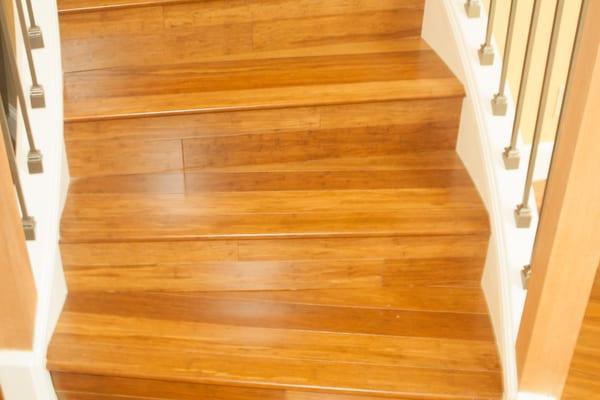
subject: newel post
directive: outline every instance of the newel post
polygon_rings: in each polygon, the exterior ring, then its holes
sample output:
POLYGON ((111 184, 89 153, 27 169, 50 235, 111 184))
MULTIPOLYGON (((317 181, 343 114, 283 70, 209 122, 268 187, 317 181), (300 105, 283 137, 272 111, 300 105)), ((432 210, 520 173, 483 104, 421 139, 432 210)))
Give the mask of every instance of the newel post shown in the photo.
POLYGON ((548 395, 560 398, 562 394, 598 265, 600 254, 600 51, 600 1, 584 1, 578 44, 571 69, 569 87, 566 97, 537 237, 532 259, 532 271, 527 299, 517 342, 517 355, 520 391, 548 395))

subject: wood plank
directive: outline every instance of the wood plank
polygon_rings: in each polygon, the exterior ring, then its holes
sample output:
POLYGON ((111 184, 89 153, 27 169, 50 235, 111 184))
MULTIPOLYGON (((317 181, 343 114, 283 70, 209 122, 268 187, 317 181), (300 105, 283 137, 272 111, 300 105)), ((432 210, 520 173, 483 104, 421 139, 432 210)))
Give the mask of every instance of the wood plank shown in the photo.
POLYGON ((317 369, 313 361, 230 355, 204 355, 145 345, 137 347, 119 345, 127 340, 123 338, 106 338, 96 343, 76 342, 60 347, 60 354, 56 354, 48 364, 52 370, 66 372, 74 368, 81 373, 91 373, 110 364, 113 374, 135 378, 143 376, 152 379, 174 378, 178 381, 211 384, 241 385, 245 382, 251 382, 254 387, 264 388, 301 387, 314 390, 360 394, 402 396, 418 393, 425 397, 469 399, 475 396, 482 398, 497 398, 502 394, 500 373, 491 371, 453 371, 434 369, 421 369, 361 364, 320 361, 317 369), (136 361, 143 355, 144 363, 136 361), (185 370, 178 365, 187 365, 185 370), (91 357, 95 363, 87 362, 91 357), (252 370, 246 367, 252 364, 252 370))
MULTIPOLYGON (((179 382, 170 382, 166 384, 162 381, 139 379, 54 372, 52 377, 56 387, 64 388, 65 390, 58 393, 60 400, 126 400, 122 397, 142 400, 160 398, 172 400, 196 400, 200 399, 223 400, 384 400, 381 397, 326 393, 293 391, 278 389, 265 389, 212 385, 198 384, 179 382), (112 397, 107 388, 119 394, 112 397)), ((385 399, 392 400, 409 400, 409 397, 390 397, 386 396, 385 399)), ((418 397, 422 400, 437 400, 433 398, 418 397)))
POLYGON ((405 153, 438 150, 450 150, 454 148, 457 129, 456 122, 446 125, 442 123, 427 125, 427 130, 423 131, 423 126, 391 126, 380 128, 344 128, 340 129, 268 134, 237 135, 228 137, 204 138, 183 141, 183 146, 186 168, 197 169, 251 166, 266 164, 311 163, 317 168, 321 159, 327 160, 326 166, 336 159, 357 158, 379 156, 390 156, 405 153))
POLYGON ((126 317, 141 317, 152 314, 154 318, 172 320, 284 329, 294 329, 361 334, 408 336, 470 340, 493 340, 493 336, 487 315, 437 312, 426 312, 406 310, 359 308, 257 301, 247 301, 211 298, 200 293, 180 295, 165 293, 155 293, 151 296, 141 293, 112 293, 108 295, 103 292, 78 292, 76 297, 72 295, 63 310, 71 312, 88 312, 103 313, 126 317))
POLYGON ((210 261, 240 260, 245 261, 295 260, 321 260, 363 258, 366 254, 371 258, 386 258, 393 259, 401 255, 404 260, 413 259, 431 259, 442 258, 450 261, 467 257, 485 259, 488 238, 481 236, 439 236, 433 237, 336 238, 314 239, 275 239, 234 241, 230 240, 194 241, 165 241, 125 243, 121 242, 103 243, 61 243, 61 253, 64 265, 138 265, 179 263, 180 264, 210 261))
POLYGON ((157 141, 130 141, 112 140, 110 141, 70 141, 66 142, 69 161, 69 169, 71 177, 79 177, 105 175, 156 173, 172 171, 182 171, 184 166, 183 162, 182 145, 179 140, 157 141))
MULTIPOLYGON (((483 259, 445 259, 407 260, 366 258, 359 260, 338 259, 328 260, 234 261, 215 261, 179 264, 173 263, 141 265, 114 264, 108 265, 88 265, 66 264, 65 271, 68 284, 76 290, 115 290, 184 292, 207 291, 285 290, 327 289, 319 292, 294 292, 290 294, 309 299, 326 299, 333 302, 344 300, 387 306, 403 296, 399 287, 414 285, 477 288, 480 283, 483 259), (379 288, 372 291, 367 290, 360 294, 349 291, 334 291, 341 288, 379 288), (383 286, 395 288, 381 291, 383 286)), ((485 310, 477 296, 467 295, 469 301, 476 301, 478 311, 485 310)), ((456 291, 456 301, 461 300, 460 292, 456 291)), ((267 297, 272 298, 277 294, 270 292, 267 297)), ((427 302, 432 308, 436 305, 427 302)))
POLYGON ((580 42, 574 59, 553 159, 532 259, 532 273, 517 343, 517 355, 520 390, 535 393, 541 393, 558 397, 562 394, 597 269, 600 252, 600 188, 596 174, 590 172, 600 170, 600 161, 596 154, 600 144, 597 127, 600 123, 600 117, 597 111, 600 107, 600 27, 596 22, 600 16, 600 2, 585 2, 580 25, 580 42))
POLYGON ((285 390, 277 389, 266 389, 211 385, 171 381, 167 382, 158 380, 128 378, 113 376, 89 375, 77 373, 69 373, 53 371, 52 376, 53 383, 58 392, 60 400, 124 400, 123 397, 130 399, 142 399, 193 400, 205 399, 218 400, 284 400, 285 390), (91 396, 89 399, 83 396, 91 396))
MULTIPOLYGON (((377 287, 334 288, 320 289, 282 290, 268 290, 226 291, 205 291, 201 293, 194 291, 193 293, 200 294, 205 298, 238 300, 243 301, 258 301, 314 305, 325 305, 362 308, 400 309, 419 311, 451 312, 481 314, 486 314, 487 310, 485 300, 479 287, 455 287, 427 286, 417 287, 406 284, 393 286, 377 287)), ((106 288, 102 288, 98 291, 111 291, 106 288)), ((162 290, 151 290, 156 293, 162 290)), ((136 291, 133 288, 127 292, 136 291)), ((171 290, 173 294, 178 290, 171 290)), ((390 270, 389 275, 394 273, 390 270)), ((114 289, 124 291, 125 289, 114 289)))
MULTIPOLYGON (((483 212, 474 216, 471 210, 452 209, 440 210, 429 210, 426 214, 418 215, 420 209, 406 209, 393 212, 314 212, 301 214, 289 213, 284 214, 270 213, 206 215, 176 214, 151 215, 152 218, 132 215, 115 208, 112 215, 100 214, 96 217, 79 218, 73 213, 64 217, 61 227, 61 240, 66 243, 113 241, 181 240, 287 238, 365 237, 429 235, 468 235, 487 234, 489 228, 487 217, 483 212)), ((139 205, 135 212, 147 208, 145 202, 133 204, 126 201, 121 204, 139 205)), ((151 205, 151 210, 158 210, 151 205)))
POLYGON ((180 172, 144 174, 100 176, 77 178, 72 176, 68 192, 72 194, 83 193, 159 193, 166 194, 185 193, 185 175, 181 170, 180 172))
POLYGON ((377 288, 382 286, 384 264, 382 260, 332 260, 326 263, 315 261, 231 262, 211 262, 188 264, 166 264, 143 266, 111 265, 106 267, 84 266, 65 266, 68 283, 78 290, 110 290, 184 292, 207 291, 266 290, 292 290, 326 288, 377 288))
POLYGON ((338 15, 325 15, 320 17, 287 19, 287 15, 271 21, 256 21, 253 26, 253 47, 259 50, 287 49, 317 44, 329 44, 341 41, 350 41, 366 36, 398 38, 420 36, 423 13, 423 9, 406 8, 382 11, 358 13, 345 13, 338 15), (314 29, 315 25, 322 29, 314 29))
POLYGON ((115 8, 115 9, 122 8, 141 6, 156 5, 190 1, 191 0, 112 0, 109 2, 102 0, 57 0, 58 10, 59 14, 75 13, 101 10, 115 8))
MULTIPOLYGON (((221 173, 185 172, 185 188, 188 195, 200 196, 201 193, 211 193, 211 196, 221 196, 213 192, 231 192, 222 196, 221 202, 228 198, 251 203, 259 196, 261 202, 268 202, 271 194, 278 196, 284 201, 293 202, 287 210, 296 210, 300 212, 307 210, 327 209, 329 200, 332 208, 335 201, 328 198, 328 193, 334 196, 349 200, 355 195, 363 196, 364 201, 375 205, 376 198, 380 199, 380 210, 406 208, 431 203, 445 207, 477 207, 481 205, 479 195, 473 187, 469 175, 463 170, 454 169, 446 170, 433 170, 329 171, 273 172, 235 172, 221 173), (320 197, 324 203, 319 207, 313 199, 311 208, 307 208, 308 196, 320 197), (402 197, 402 204, 383 204, 389 199, 402 197)), ((273 210, 270 206, 263 203, 266 209, 273 210)), ((286 207, 281 204, 281 211, 286 207)), ((341 210, 350 208, 337 208, 341 210)))
POLYGON ((181 321, 160 320, 153 318, 136 318, 74 312, 66 312, 63 317, 51 352, 60 351, 60 343, 69 340, 83 343, 97 337, 100 342, 119 340, 121 346, 138 348, 151 341, 153 347, 164 349, 173 348, 182 353, 219 356, 231 354, 248 357, 261 357, 285 359, 313 360, 316 366, 320 361, 373 364, 406 367, 415 367, 481 371, 499 371, 494 342, 490 341, 462 340, 418 337, 402 337, 374 335, 350 335, 342 333, 227 325, 181 321))
MULTIPOLYGON (((34 334, 37 294, 28 253, 26 246, 20 211, 12 178, 7 152, 13 144, 8 139, 10 135, 7 122, 2 108, 0 131, 0 186, 0 250, 0 313, 0 348, 15 350, 31 350, 33 345, 33 334, 34 334)), ((2 96, 0 96, 0 104, 3 104, 2 96)))

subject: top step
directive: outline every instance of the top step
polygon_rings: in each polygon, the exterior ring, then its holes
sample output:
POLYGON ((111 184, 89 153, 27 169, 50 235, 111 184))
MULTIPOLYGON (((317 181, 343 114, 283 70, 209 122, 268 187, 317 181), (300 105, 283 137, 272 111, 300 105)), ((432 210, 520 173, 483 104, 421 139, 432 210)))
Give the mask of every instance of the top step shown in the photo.
POLYGON ((446 66, 419 36, 422 22, 423 0, 330 0, 325 2, 316 0, 240 1, 151 2, 135 0, 111 3, 88 0, 64 0, 61 9, 73 11, 61 15, 62 52, 65 74, 65 116, 67 121, 104 119, 151 115, 369 102, 423 98, 463 96, 463 88, 446 66))

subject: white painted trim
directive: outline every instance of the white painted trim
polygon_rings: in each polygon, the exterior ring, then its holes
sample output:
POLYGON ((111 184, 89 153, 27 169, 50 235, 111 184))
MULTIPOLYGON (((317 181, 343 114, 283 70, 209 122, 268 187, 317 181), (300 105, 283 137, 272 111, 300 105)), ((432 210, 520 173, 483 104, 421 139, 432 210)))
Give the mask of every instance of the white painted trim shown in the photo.
POLYGON ((511 400, 517 399, 518 387, 515 346, 526 293, 521 288, 520 271, 530 260, 538 219, 533 194, 529 200, 534 215, 531 229, 516 229, 513 212, 522 195, 526 171, 526 165, 515 171, 508 171, 503 167, 502 152, 509 142, 514 116, 514 103, 509 91, 509 114, 505 117, 493 116, 490 102, 497 89, 501 66, 499 53, 496 45, 496 63, 492 66, 480 67, 477 52, 485 33, 487 20, 485 15, 478 19, 468 19, 464 9, 464 0, 427 0, 426 4, 423 37, 438 53, 462 81, 467 93, 463 108, 457 151, 463 160, 482 196, 490 215, 492 231, 488 256, 482 282, 498 343, 504 374, 505 398, 511 400))
MULTIPOLYGON (((58 247, 60 218, 69 180, 63 136, 63 89, 57 5, 55 0, 33 2, 34 12, 43 33, 45 48, 33 50, 38 77, 45 90, 46 108, 28 110, 36 145, 43 154, 44 174, 29 175, 27 171, 27 154, 28 150, 23 123, 19 111, 17 115, 17 164, 29 211, 36 221, 36 240, 27 244, 37 292, 37 302, 33 349, 28 352, 0 351, 0 380, 7 400, 55 400, 55 396, 49 374, 46 369, 46 352, 50 337, 66 296, 66 287, 58 247)), ((17 45, 17 56, 22 83, 26 92, 31 83, 23 42, 19 39, 17 45)))

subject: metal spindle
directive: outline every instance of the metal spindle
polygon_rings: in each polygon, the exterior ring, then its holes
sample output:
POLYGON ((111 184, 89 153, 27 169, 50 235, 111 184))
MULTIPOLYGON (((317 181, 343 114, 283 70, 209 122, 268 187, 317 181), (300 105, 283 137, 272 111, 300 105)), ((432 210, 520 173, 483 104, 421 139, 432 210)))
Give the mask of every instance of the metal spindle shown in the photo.
POLYGON ((467 0, 465 4, 465 9, 468 17, 471 18, 479 18, 481 13, 481 8, 480 1, 478 0, 467 0))
POLYGON ((9 124, 4 109, 4 102, 1 92, 0 94, 0 128, 5 144, 12 179, 16 189, 17 196, 21 211, 23 228, 25 233, 26 240, 35 240, 35 221, 33 217, 29 215, 18 173, 16 162, 15 154, 9 130, 9 124))
POLYGON ((485 42, 481 46, 479 50, 479 57, 481 65, 492 65, 494 61, 494 52, 492 44, 493 31, 493 27, 494 23, 497 5, 497 0, 490 0, 490 5, 489 9, 486 36, 485 42))
POLYGON ((518 135, 522 120, 527 86, 529 79, 531 66, 533 58, 533 53, 536 40, 537 31, 537 27, 539 23, 541 11, 541 0, 535 0, 533 7, 528 36, 525 57, 521 75, 521 79, 516 107, 516 110, 510 144, 503 153, 503 157, 505 168, 510 170, 519 168, 520 162, 520 155, 517 146, 518 135))
POLYGON ((546 120, 546 116, 550 86, 553 68, 555 64, 562 18, 564 10, 565 0, 558 0, 554 16, 550 46, 547 57, 540 103, 538 109, 530 157, 524 191, 522 201, 517 207, 515 211, 515 217, 517 228, 527 228, 531 225, 532 213, 529 204, 529 199, 531 191, 538 150, 544 121, 546 120))
MULTIPOLYGON (((43 48, 44 46, 43 37, 41 29, 36 22, 31 0, 26 0, 27 10, 30 24, 28 30, 28 35, 31 46, 34 49, 43 48)), ((20 2, 20 0, 16 0, 16 2, 20 2)))
POLYGON ((25 47, 28 64, 31 76, 32 84, 30 91, 31 108, 41 108, 45 107, 45 99, 43 87, 39 84, 33 57, 29 36, 27 31, 23 7, 20 0, 16 0, 16 5, 20 28, 22 34, 25 47))
POLYGON ((28 159, 28 167, 29 173, 43 173, 42 155, 40 151, 36 148, 28 113, 27 106, 19 73, 13 46, 8 29, 7 17, 3 7, 0 7, 0 15, 1 35, 5 45, 6 52, 8 55, 10 73, 14 80, 17 91, 17 95, 24 124, 29 148, 28 159))
POLYGON ((492 100, 492 106, 493 114, 497 116, 504 116, 507 112, 508 100, 505 93, 507 80, 508 68, 510 62, 511 50, 513 42, 513 38, 515 29, 515 24, 517 12, 517 0, 512 0, 511 3, 509 20, 508 24, 504 50, 502 71, 501 73, 499 90, 492 100))

